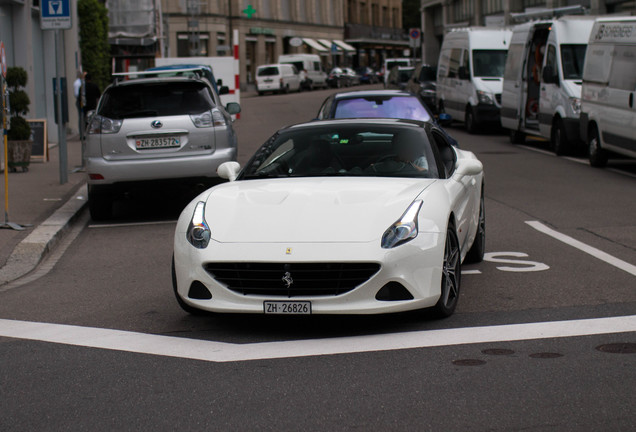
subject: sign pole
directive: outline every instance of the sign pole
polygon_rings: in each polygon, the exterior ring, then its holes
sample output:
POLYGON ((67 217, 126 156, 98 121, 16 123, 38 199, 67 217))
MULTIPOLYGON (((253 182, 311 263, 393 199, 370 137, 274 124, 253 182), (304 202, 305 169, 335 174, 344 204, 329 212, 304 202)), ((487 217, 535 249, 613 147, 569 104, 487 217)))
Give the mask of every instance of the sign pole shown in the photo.
POLYGON ((56 107, 58 123, 59 164, 60 185, 64 184, 68 181, 67 158, 67 150, 65 128, 63 120, 62 103, 62 81, 60 77, 59 52, 59 43, 60 39, 59 34, 59 30, 55 29, 55 42, 56 74, 56 107))

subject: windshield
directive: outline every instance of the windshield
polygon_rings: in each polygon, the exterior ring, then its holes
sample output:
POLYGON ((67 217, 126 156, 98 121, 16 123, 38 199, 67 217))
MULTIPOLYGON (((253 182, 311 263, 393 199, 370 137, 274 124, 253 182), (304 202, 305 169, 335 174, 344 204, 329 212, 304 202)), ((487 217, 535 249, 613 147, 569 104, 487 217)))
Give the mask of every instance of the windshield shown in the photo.
POLYGON ((486 77, 499 78, 503 77, 505 63, 507 52, 506 50, 473 50, 473 75, 476 77, 486 77))
POLYGON ((278 67, 274 66, 270 67, 267 67, 259 68, 257 72, 257 76, 272 76, 279 75, 279 72, 278 67))
POLYGON ((403 126, 364 124, 345 124, 341 125, 325 125, 308 128, 289 129, 275 135, 260 148, 241 174, 241 179, 292 177, 352 176, 410 177, 439 178, 438 171, 427 135, 423 128, 415 126, 403 126))
POLYGON ((431 121, 431 116, 427 110, 417 97, 411 96, 378 96, 376 97, 371 97, 344 99, 337 102, 334 113, 334 118, 396 118, 426 121, 431 121))
POLYGON ((110 87, 105 93, 102 99, 102 103, 98 114, 111 119, 117 119, 194 114, 199 114, 211 109, 214 105, 210 89, 204 83, 195 81, 179 82, 163 82, 143 83, 110 87))
POLYGON ((561 54, 563 69, 563 78, 570 80, 578 80, 582 79, 583 69, 587 45, 576 44, 568 45, 563 44, 561 47, 561 54))

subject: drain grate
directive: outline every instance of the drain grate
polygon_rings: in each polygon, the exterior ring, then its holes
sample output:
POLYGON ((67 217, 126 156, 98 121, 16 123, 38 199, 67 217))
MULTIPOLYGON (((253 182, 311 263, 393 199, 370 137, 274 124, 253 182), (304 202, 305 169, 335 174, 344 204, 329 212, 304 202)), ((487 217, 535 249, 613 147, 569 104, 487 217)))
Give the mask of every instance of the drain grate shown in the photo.
POLYGON ((603 352, 607 353, 620 354, 636 354, 636 343, 613 343, 611 344, 606 344, 596 347, 597 350, 603 352))

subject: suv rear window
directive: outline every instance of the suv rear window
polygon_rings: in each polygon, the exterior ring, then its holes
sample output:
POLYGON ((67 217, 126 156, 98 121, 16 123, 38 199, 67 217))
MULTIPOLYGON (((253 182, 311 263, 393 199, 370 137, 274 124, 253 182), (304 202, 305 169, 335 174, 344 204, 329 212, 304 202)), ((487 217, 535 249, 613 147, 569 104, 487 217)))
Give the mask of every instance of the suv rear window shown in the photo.
POLYGON ((172 82, 143 83, 110 87, 104 95, 99 114, 105 117, 113 119, 120 119, 140 117, 199 114, 214 107, 214 102, 209 88, 203 82, 172 82))
POLYGON ((266 68, 259 69, 257 73, 259 77, 260 76, 268 76, 279 75, 279 72, 278 67, 264 67, 266 68))

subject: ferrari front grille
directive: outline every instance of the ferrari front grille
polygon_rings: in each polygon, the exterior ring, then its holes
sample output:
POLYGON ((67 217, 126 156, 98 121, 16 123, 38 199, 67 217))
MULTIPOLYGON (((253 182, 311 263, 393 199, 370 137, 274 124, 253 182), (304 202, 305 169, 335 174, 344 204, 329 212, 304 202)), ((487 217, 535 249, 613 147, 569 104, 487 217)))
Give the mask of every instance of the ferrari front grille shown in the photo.
POLYGON ((247 295, 281 296, 290 297, 325 296, 336 296, 350 291, 366 281, 380 269, 380 265, 376 263, 255 263, 233 262, 221 262, 204 264, 205 270, 216 280, 232 291, 247 295))

